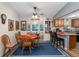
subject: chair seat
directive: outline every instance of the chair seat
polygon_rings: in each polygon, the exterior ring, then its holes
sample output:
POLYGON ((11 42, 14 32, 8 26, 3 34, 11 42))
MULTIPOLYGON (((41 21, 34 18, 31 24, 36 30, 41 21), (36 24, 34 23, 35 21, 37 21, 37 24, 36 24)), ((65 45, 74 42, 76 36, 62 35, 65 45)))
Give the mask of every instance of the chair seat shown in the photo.
POLYGON ((23 42, 23 46, 31 46, 31 42, 23 42))

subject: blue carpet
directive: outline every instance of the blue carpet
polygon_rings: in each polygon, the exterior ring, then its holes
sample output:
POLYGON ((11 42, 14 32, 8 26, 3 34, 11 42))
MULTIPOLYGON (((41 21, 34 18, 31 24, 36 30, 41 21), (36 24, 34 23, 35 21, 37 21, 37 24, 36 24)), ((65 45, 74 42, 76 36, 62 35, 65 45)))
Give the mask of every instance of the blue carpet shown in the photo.
POLYGON ((22 53, 22 47, 20 45, 12 55, 13 56, 20 56, 18 55, 22 56, 26 56, 30 55, 28 56, 37 55, 62 55, 62 53, 55 47, 49 43, 40 43, 38 47, 33 48, 31 53, 31 55, 27 49, 25 49, 22 53))

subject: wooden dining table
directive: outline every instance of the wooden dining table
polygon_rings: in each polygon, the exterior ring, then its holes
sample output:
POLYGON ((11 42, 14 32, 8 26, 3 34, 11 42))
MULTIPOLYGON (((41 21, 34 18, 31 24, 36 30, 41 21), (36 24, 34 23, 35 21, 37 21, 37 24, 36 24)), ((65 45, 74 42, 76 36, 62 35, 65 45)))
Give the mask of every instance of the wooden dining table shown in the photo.
POLYGON ((21 41, 21 45, 23 48, 28 46, 29 48, 30 53, 31 53, 31 49, 35 47, 35 41, 37 40, 38 42, 38 35, 33 33, 29 33, 29 34, 22 35, 24 34, 18 35, 19 40, 21 41))
POLYGON ((35 41, 34 40, 38 39, 38 35, 34 34, 31 33, 31 34, 19 35, 18 34, 18 38, 22 41, 27 40, 35 41))

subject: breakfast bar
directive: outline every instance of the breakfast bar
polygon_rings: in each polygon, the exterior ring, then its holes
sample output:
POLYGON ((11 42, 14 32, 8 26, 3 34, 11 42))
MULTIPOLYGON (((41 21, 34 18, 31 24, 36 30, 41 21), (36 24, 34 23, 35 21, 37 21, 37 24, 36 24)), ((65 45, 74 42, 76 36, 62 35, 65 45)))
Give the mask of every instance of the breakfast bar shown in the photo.
POLYGON ((72 49, 76 48, 76 35, 78 34, 74 33, 69 33, 65 32, 63 35, 59 34, 58 37, 63 38, 65 42, 64 44, 65 46, 66 51, 68 49, 72 49))

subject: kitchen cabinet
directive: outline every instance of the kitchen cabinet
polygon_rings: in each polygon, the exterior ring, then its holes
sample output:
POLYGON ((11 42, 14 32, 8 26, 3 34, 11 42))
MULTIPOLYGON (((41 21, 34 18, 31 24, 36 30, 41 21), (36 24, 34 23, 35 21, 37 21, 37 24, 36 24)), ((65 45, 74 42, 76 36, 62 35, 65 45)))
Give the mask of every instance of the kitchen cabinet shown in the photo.
POLYGON ((71 24, 71 26, 75 28, 79 28, 79 18, 75 19, 72 19, 71 24))
POLYGON ((69 38, 69 49, 75 49, 77 44, 77 39, 76 35, 70 35, 69 38))
POLYGON ((57 27, 63 27, 64 25, 64 19, 54 19, 54 26, 57 27))
POLYGON ((75 33, 77 34, 77 42, 79 42, 79 33, 75 33))
POLYGON ((64 39, 64 47, 66 50, 69 49, 75 49, 77 45, 77 36, 76 38, 77 34, 75 33, 64 32, 64 34, 63 35, 59 34, 58 33, 58 37, 64 39))

